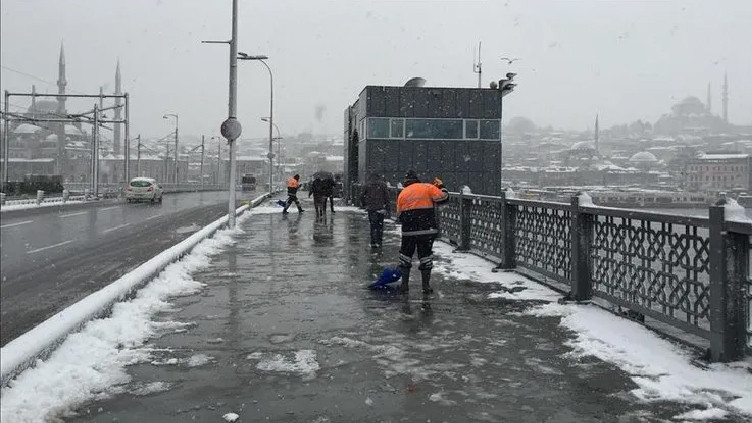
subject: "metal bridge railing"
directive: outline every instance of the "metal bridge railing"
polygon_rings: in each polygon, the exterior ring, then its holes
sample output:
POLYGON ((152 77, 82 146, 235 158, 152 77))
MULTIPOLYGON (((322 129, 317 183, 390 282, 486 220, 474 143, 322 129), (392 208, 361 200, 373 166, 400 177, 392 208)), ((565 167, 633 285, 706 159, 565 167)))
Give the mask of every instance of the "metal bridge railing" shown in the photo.
MULTIPOLYGON (((752 246, 752 222, 727 219, 724 199, 710 208, 708 218, 691 217, 596 206, 575 195, 569 203, 562 203, 517 199, 511 191, 498 197, 450 192, 449 201, 437 208, 441 238, 457 246, 459 251, 467 251, 486 257, 505 269, 526 268, 569 286, 568 300, 584 301, 597 297, 642 314, 709 341, 711 360, 730 361, 739 359, 752 350, 752 246)), ((359 199, 360 186, 354 185, 350 199, 359 199)), ((392 189, 394 204, 399 190, 392 189)))

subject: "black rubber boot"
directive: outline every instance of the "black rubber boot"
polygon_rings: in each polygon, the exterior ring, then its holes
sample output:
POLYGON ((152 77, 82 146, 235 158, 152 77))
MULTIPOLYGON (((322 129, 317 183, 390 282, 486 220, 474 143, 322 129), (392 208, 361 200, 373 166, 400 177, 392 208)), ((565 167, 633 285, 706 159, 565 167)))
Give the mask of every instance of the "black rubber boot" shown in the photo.
POLYGON ((409 290, 409 288, 410 268, 403 267, 399 267, 402 273, 402 281, 400 287, 400 291, 406 294, 409 290))
POLYGON ((424 294, 428 294, 433 293, 433 290, 430 285, 431 273, 431 269, 421 269, 422 289, 422 290, 424 294))

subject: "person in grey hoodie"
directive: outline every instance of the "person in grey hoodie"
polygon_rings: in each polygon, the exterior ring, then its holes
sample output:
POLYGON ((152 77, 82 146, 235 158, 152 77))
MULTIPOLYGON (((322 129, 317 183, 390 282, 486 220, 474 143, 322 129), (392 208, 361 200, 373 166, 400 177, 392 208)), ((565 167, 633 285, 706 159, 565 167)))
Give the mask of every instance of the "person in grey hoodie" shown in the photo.
POLYGON ((371 248, 377 248, 382 245, 384 219, 389 213, 389 199, 390 195, 387 187, 384 181, 376 173, 371 173, 361 194, 361 205, 367 210, 370 226, 371 248))

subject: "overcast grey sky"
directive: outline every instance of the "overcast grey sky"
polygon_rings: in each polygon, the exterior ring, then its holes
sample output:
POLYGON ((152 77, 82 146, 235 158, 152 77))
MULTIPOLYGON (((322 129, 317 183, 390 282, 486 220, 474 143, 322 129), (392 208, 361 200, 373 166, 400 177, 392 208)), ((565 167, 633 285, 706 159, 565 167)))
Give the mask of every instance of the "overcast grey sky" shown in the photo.
MULTIPOLYGON (((239 51, 268 55, 275 82, 275 120, 285 134, 303 131, 342 133, 343 109, 354 100, 365 85, 401 85, 412 76, 423 76, 430 86, 477 86, 477 75, 472 72, 473 50, 483 41, 484 86, 508 71, 518 72, 518 89, 505 99, 505 119, 519 115, 563 129, 587 129, 598 111, 602 127, 643 118, 652 122, 685 96, 694 95, 705 101, 707 82, 712 82, 714 112, 720 112, 720 92, 724 71, 729 71, 731 122, 752 125, 752 0, 688 1, 470 1, 240 0, 239 51), (521 58, 510 66, 498 59, 503 55, 521 58)), ((229 35, 231 0, 5 0, 1 1, 1 89, 26 92, 35 83, 39 92, 54 92, 54 87, 17 71, 51 82, 56 81, 58 49, 64 40, 69 92, 97 93, 100 85, 113 87, 115 61, 120 58, 124 88, 132 96, 132 132, 154 137, 170 132, 171 124, 161 118, 165 112, 180 113, 182 134, 215 134, 227 113, 228 50, 226 45, 201 45, 201 39, 228 39, 229 35)), ((260 63, 239 62, 239 118, 244 126, 244 137, 265 137, 266 125, 258 119, 268 114, 268 74, 260 63)))

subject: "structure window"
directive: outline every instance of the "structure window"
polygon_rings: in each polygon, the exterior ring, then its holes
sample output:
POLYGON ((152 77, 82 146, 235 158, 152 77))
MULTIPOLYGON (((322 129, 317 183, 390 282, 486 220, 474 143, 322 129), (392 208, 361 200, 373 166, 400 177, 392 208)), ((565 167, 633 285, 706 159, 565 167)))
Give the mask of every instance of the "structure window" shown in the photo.
POLYGON ((390 131, 390 138, 397 138, 401 139, 404 138, 404 119, 400 118, 391 118, 390 121, 391 128, 390 131))
POLYGON ((468 119, 464 121, 465 123, 465 139, 479 139, 479 120, 473 119, 468 119))
POLYGON ((367 138, 372 139, 385 138, 389 138, 390 126, 390 118, 368 118, 368 133, 367 138))
POLYGON ((501 135, 500 130, 500 120, 496 119, 497 120, 480 120, 480 139, 500 140, 501 135))
POLYGON ((405 137, 419 139, 463 139, 463 121, 460 119, 406 119, 405 126, 405 137))

